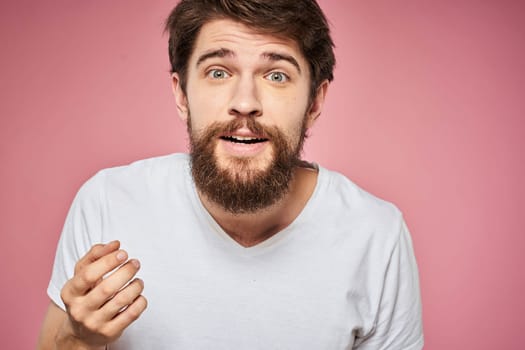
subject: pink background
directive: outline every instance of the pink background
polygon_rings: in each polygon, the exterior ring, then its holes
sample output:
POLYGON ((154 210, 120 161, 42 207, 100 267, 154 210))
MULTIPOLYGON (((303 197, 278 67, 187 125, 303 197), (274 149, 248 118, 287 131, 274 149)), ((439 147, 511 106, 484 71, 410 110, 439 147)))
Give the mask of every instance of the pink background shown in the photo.
MULTIPOLYGON (((394 202, 403 210, 413 236, 421 276, 426 349, 524 349, 525 283, 522 252, 525 247, 525 162, 524 73, 525 3, 521 1, 320 1, 333 26, 338 65, 325 110, 306 146, 306 158, 342 172, 374 194, 394 202)), ((166 41, 162 34, 162 22, 174 3, 166 0, 21 1, 5 0, 0 3, 0 93, 0 210, 1 284, 0 338, 5 349, 33 349, 48 300, 45 293, 56 245, 66 212, 78 187, 98 169, 156 155, 186 150, 185 126, 178 120, 170 90, 166 41)))

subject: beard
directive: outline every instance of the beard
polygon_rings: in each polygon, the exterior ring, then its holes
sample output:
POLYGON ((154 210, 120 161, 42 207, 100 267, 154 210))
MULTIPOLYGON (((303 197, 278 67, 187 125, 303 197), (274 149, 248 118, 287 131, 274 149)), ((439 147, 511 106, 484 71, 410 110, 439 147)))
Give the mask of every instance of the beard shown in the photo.
POLYGON ((300 156, 306 135, 306 119, 302 122, 299 138, 295 145, 291 144, 285 134, 276 127, 265 127, 252 118, 238 118, 228 122, 215 122, 198 135, 192 131, 190 118, 188 118, 188 132, 190 136, 190 152, 192 176, 199 191, 210 200, 214 202, 230 213, 234 214, 253 213, 277 203, 289 190, 295 167, 301 163, 300 156), (242 157, 232 157, 226 161, 224 165, 220 165, 215 152, 220 135, 231 133, 245 126, 259 138, 268 139, 272 148, 271 160, 264 170, 255 168, 256 160, 242 157))

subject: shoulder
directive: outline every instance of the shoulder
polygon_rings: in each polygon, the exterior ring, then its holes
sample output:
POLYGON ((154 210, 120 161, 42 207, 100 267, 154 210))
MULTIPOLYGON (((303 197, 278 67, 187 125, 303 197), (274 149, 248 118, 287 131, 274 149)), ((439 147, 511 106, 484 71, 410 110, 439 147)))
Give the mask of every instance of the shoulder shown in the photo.
POLYGON ((77 196, 91 198, 105 196, 109 193, 116 193, 123 192, 128 193, 145 192, 152 192, 165 190, 167 185, 178 185, 184 186, 190 173, 189 168, 189 158, 187 154, 177 153, 168 155, 139 160, 127 165, 113 167, 100 170, 82 185, 77 196))
POLYGON ((328 229, 339 238, 352 244, 356 242, 362 242, 364 246, 390 250, 396 245, 403 227, 403 217, 401 212, 395 205, 368 192, 340 173, 319 167, 318 187, 315 194, 315 217, 319 219, 319 225, 323 225, 324 230, 328 229))
POLYGON ((343 210, 354 213, 351 215, 372 220, 378 222, 386 222, 399 221, 402 216, 401 211, 392 203, 376 196, 365 190, 356 184, 344 175, 338 172, 330 170, 320 167, 319 184, 322 195, 326 201, 332 202, 331 206, 340 208, 343 210))
POLYGON ((104 177, 110 180, 120 180, 138 178, 161 176, 171 173, 184 170, 189 167, 189 159, 188 155, 179 153, 155 157, 136 161, 131 164, 104 169, 98 172, 96 176, 104 177))

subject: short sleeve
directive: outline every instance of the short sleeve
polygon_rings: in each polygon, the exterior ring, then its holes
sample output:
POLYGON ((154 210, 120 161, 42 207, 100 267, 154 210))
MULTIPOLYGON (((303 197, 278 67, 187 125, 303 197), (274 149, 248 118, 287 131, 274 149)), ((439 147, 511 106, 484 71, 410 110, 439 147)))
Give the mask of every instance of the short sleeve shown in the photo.
POLYGON ((58 243, 51 278, 47 291, 48 295, 52 301, 60 307, 65 310, 65 306, 60 296, 60 292, 65 283, 73 276, 75 264, 89 250, 92 245, 101 241, 102 231, 102 205, 103 173, 98 173, 84 184, 77 193, 67 215, 63 229, 58 243))
POLYGON ((403 220, 398 240, 393 249, 385 274, 382 294, 375 320, 373 329, 366 337, 356 340, 355 350, 418 350, 423 348, 422 310, 419 283, 418 270, 410 235, 406 225, 403 220))

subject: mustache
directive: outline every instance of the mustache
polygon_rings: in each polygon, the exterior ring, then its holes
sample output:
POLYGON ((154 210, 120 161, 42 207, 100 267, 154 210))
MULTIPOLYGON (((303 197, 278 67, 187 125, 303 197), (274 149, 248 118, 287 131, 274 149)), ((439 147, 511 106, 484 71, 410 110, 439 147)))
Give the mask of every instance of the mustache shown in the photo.
POLYGON ((239 129, 245 127, 251 132, 261 138, 274 138, 276 133, 275 127, 267 127, 252 118, 238 118, 230 121, 224 122, 215 122, 208 128, 207 136, 216 137, 225 134, 229 134, 233 133, 239 129))

